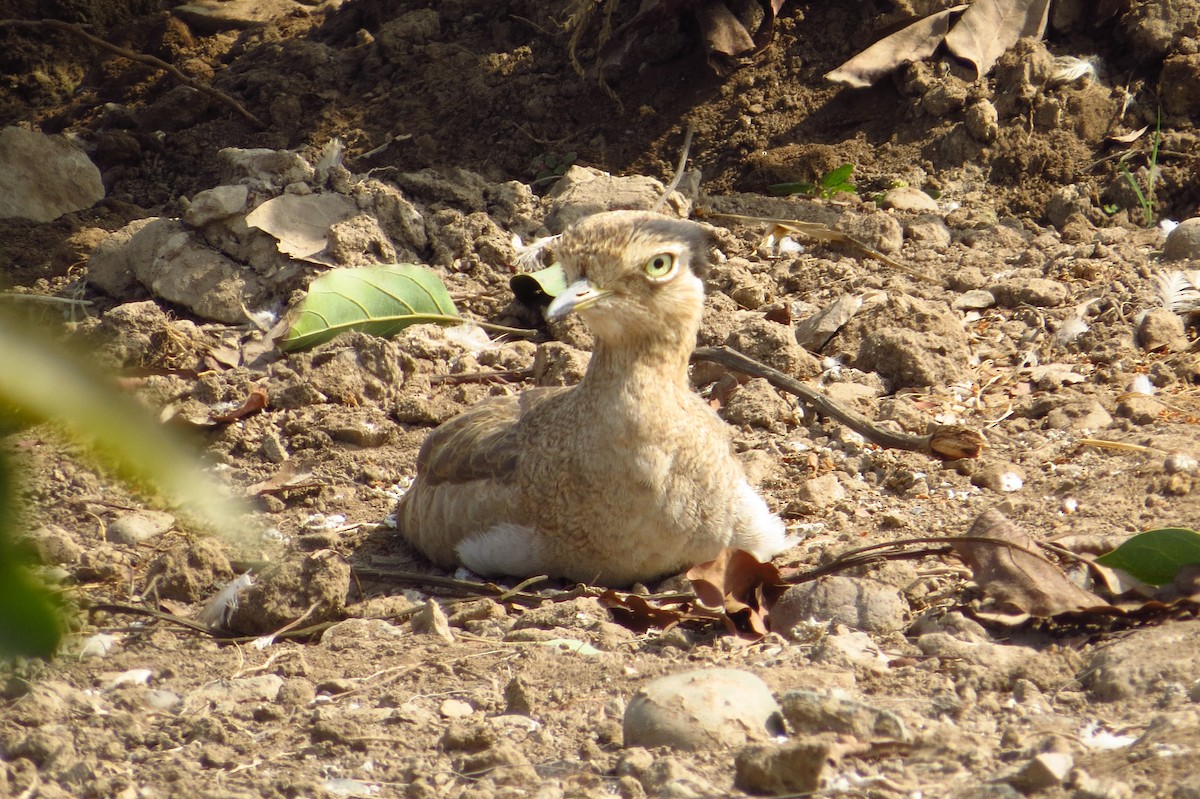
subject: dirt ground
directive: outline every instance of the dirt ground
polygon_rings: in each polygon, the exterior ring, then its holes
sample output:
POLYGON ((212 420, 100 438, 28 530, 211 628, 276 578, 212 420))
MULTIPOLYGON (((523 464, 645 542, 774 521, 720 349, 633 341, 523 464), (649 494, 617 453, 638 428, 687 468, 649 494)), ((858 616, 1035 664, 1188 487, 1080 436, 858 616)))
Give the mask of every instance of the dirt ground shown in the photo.
MULTIPOLYGON (((997 507, 1032 537, 1097 552, 1141 530, 1200 524, 1198 476, 1166 453, 1200 454, 1200 366, 1195 319, 1163 320, 1156 273, 1197 269, 1200 253, 1168 263, 1160 221, 1200 216, 1200 2, 1057 0, 1045 42, 1021 41, 984 80, 940 53, 864 90, 836 87, 821 76, 900 24, 944 6, 936 2, 784 3, 769 46, 745 63, 708 63, 688 2, 646 28, 621 29, 638 4, 611 2, 623 59, 595 79, 601 12, 581 35, 572 67, 567 2, 470 0, 265 4, 266 22, 238 27, 167 3, 6 3, 0 17, 73 21, 121 47, 160 58, 243 103, 263 128, 165 74, 56 31, 0 25, 0 124, 69 135, 101 168, 107 199, 49 223, 0 220, 0 291, 90 300, 61 330, 134 380, 145 403, 183 419, 235 409, 257 385, 271 398, 265 411, 200 432, 209 466, 254 501, 262 543, 234 546, 143 511, 161 507, 93 465, 51 429, 27 428, 3 442, 22 473, 21 495, 30 536, 73 603, 135 605, 190 618, 238 573, 264 575, 242 599, 233 626, 258 636, 294 623, 338 622, 307 638, 233 643, 163 621, 111 611, 82 611, 60 658, 10 667, 0 683, 0 797, 715 796, 788 793, 736 766, 739 746, 696 752, 623 746, 625 703, 653 678, 717 665, 756 673, 774 693, 832 692, 901 722, 904 734, 790 727, 791 737, 833 745, 819 794, 876 797, 1200 797, 1200 621, 1175 617, 1144 625, 980 624, 967 572, 954 556, 884 562, 847 574, 903 600, 896 622, 808 621, 746 646, 714 624, 635 632, 619 624, 588 590, 567 601, 462 597, 385 525, 428 431, 485 396, 577 380, 588 341, 578 328, 544 328, 535 340, 468 345, 435 327, 413 328, 390 342, 355 333, 312 351, 247 366, 226 353, 261 335, 254 326, 217 323, 138 286, 117 297, 89 283, 90 252, 134 219, 183 216, 191 198, 227 177, 222 148, 292 149, 311 162, 334 136, 345 142, 347 173, 398 190, 422 216, 424 232, 404 242, 383 222, 360 262, 403 251, 440 270, 461 308, 495 324, 538 327, 538 314, 512 299, 513 241, 544 235, 554 178, 570 165, 669 179, 688 124, 696 129, 690 165, 701 174, 693 205, 724 232, 700 343, 732 345, 902 429, 957 423, 983 432, 989 445, 980 459, 948 464, 872 445, 758 380, 742 384, 710 364, 696 366, 695 383, 724 415, 748 471, 800 540, 776 564, 812 568, 853 547, 907 537, 964 535, 981 512, 997 507), (852 248, 799 238, 799 251, 763 245, 766 225, 717 218, 714 211, 830 222, 897 260, 899 269, 852 248), (792 327, 844 295, 864 298, 862 309, 814 355, 797 347, 792 327), (856 195, 769 198, 768 185, 819 178, 852 163, 856 195), (1066 82, 1055 78, 1054 57, 1098 58, 1095 75, 1066 82), (1121 163, 1142 187, 1155 168, 1154 214, 1148 225, 1121 163), (921 188, 924 206, 881 209, 886 193, 921 188), (113 533, 134 518, 155 528, 147 535, 113 533), (440 600, 448 627, 425 604, 440 600), (1134 449, 1084 445, 1098 438, 1134 449), (1150 126, 1134 143, 1115 138, 1150 126)), ((319 268, 306 266, 293 280, 268 283, 252 311, 282 312, 319 268)), ((759 4, 729 4, 749 19, 759 4)))

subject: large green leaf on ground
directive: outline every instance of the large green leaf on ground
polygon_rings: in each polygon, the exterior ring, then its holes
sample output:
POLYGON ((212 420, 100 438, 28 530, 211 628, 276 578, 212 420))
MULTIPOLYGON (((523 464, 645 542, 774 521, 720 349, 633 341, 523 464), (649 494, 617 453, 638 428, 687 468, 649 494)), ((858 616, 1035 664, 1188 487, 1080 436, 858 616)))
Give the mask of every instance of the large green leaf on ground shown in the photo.
POLYGON ((1162 528, 1136 535, 1111 552, 1096 558, 1096 562, 1106 567, 1120 569, 1137 579, 1155 586, 1171 583, 1181 566, 1200 563, 1200 533, 1187 528, 1162 528))
POLYGON ((282 343, 283 350, 293 351, 308 348, 329 340, 340 333, 355 330, 382 336, 392 336, 410 325, 429 322, 452 324, 461 322, 456 308, 440 278, 428 268, 412 264, 395 264, 381 266, 339 269, 328 272, 312 282, 308 294, 294 311, 291 323, 282 343))

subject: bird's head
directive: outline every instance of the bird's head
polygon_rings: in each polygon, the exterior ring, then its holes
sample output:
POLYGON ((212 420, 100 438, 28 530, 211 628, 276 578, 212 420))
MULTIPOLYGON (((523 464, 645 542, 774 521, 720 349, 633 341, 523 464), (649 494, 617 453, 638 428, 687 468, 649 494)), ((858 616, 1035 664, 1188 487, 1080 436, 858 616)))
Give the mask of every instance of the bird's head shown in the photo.
POLYGON ((601 343, 622 345, 659 340, 665 344, 693 346, 704 304, 704 289, 700 276, 709 266, 708 252, 713 243, 712 235, 700 224, 649 212, 635 211, 610 211, 586 217, 564 232, 556 248, 557 259, 565 274, 568 286, 547 308, 547 318, 555 319, 577 311, 601 343))

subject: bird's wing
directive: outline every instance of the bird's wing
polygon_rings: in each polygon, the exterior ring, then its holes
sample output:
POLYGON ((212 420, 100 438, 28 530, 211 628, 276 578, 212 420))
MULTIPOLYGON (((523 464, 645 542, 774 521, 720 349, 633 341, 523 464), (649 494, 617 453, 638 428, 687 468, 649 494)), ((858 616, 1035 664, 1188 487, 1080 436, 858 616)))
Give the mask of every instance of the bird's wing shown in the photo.
POLYGON ((417 471, 428 485, 433 486, 445 483, 458 484, 484 479, 506 480, 515 471, 520 451, 520 417, 546 398, 557 392, 553 389, 526 390, 520 397, 496 397, 487 399, 437 428, 427 437, 418 454, 417 471))

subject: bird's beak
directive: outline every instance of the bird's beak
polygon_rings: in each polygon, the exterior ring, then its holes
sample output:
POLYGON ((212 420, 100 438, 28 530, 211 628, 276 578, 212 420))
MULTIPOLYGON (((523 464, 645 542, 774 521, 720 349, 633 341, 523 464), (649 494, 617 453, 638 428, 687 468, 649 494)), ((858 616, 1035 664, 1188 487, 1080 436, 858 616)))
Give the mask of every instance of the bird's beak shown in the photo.
POLYGON ((560 319, 570 313, 586 309, 602 298, 609 295, 610 291, 597 288, 586 279, 580 279, 558 294, 546 309, 546 317, 550 320, 560 319))

